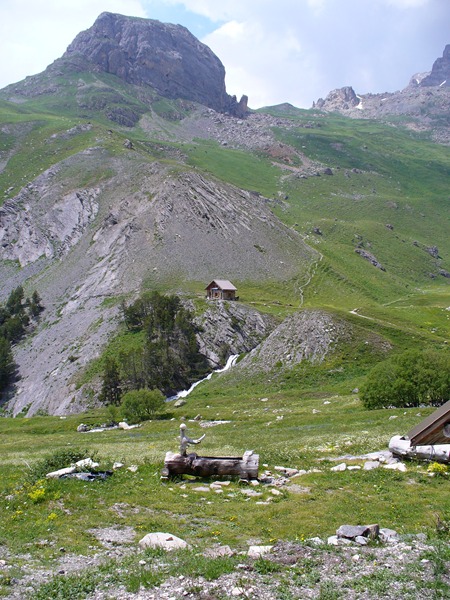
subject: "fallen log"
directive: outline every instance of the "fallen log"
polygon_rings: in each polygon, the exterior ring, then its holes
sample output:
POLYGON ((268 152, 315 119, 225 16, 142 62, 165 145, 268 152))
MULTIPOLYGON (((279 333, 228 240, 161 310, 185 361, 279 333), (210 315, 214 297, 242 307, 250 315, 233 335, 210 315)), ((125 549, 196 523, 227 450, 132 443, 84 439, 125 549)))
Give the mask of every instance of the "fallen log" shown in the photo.
POLYGON ((259 456, 251 451, 246 451, 242 457, 203 457, 199 456, 195 453, 191 453, 186 455, 170 452, 166 453, 162 477, 168 478, 177 475, 190 475, 202 477, 219 476, 236 476, 242 479, 250 480, 258 478, 259 456))
POLYGON ((397 436, 392 437, 389 443, 389 449, 393 455, 399 457, 417 459, 429 461, 433 461, 447 464, 450 463, 450 444, 443 444, 416 446, 411 446, 411 443, 409 439, 405 439, 401 436, 397 435, 397 436))

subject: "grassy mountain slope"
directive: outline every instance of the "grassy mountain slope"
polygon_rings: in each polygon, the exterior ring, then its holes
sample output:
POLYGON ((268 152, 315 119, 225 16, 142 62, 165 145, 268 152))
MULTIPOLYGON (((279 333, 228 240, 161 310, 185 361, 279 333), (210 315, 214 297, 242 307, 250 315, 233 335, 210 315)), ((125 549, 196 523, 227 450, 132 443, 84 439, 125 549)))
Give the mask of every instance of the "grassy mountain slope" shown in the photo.
MULTIPOLYGON (((0 109, 0 180, 3 202, 28 206, 31 188, 33 205, 48 215, 49 207, 62 196, 86 189, 95 196, 95 216, 90 215, 81 232, 76 224, 67 239, 45 238, 46 219, 35 235, 53 249, 44 258, 16 267, 13 253, 1 264, 4 297, 17 283, 38 286, 49 308, 46 326, 63 318, 60 329, 67 330, 64 318, 81 301, 87 307, 95 296, 100 300, 86 322, 89 328, 75 340, 59 340, 69 354, 85 352, 84 362, 96 353, 87 350, 90 327, 103 332, 94 345, 101 344, 116 325, 117 304, 105 300, 126 295, 144 287, 199 294, 207 280, 219 275, 232 278, 239 288, 241 300, 281 318, 302 307, 327 309, 370 330, 379 328, 389 341, 402 338, 399 349, 417 342, 440 346, 449 336, 448 289, 450 258, 448 235, 448 180, 450 161, 449 149, 394 126, 370 120, 351 120, 340 116, 283 107, 264 108, 241 122, 188 102, 163 99, 150 90, 128 85, 112 75, 62 71, 54 81, 39 75, 29 83, 39 88, 39 95, 15 94, 11 87, 2 91, 0 109), (271 223, 272 242, 262 230, 248 246, 243 245, 246 235, 233 229, 231 218, 245 224, 244 213, 226 203, 235 193, 228 185, 247 191, 246 202, 268 207, 288 228, 283 230, 271 223), (183 224, 198 212, 196 243, 183 224), (207 229, 207 212, 223 210, 224 223, 216 211, 214 229, 207 229), (305 251, 294 239, 302 237, 315 252, 305 251), (173 212, 170 199, 173 194, 184 207, 173 212), (134 127, 126 127, 128 111, 134 111, 134 127), (201 249, 202 240, 215 240, 207 251, 201 249), (165 225, 168 215, 175 220, 168 230, 165 225), (142 215, 133 223, 133 213, 142 215), (148 242, 152 248, 141 252, 148 242)), ((68 386, 80 365, 72 364, 65 380, 68 386)), ((247 226, 254 228, 259 219, 252 215, 247 226)))

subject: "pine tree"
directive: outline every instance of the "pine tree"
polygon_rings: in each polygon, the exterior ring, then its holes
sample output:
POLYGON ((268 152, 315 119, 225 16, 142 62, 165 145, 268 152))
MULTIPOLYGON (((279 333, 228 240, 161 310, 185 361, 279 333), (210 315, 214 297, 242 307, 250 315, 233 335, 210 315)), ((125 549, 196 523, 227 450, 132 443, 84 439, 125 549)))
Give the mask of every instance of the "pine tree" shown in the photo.
POLYGON ((119 368, 117 362, 112 358, 106 358, 105 364, 102 387, 99 398, 102 403, 109 405, 120 405, 122 394, 121 382, 119 368))
POLYGON ((9 341, 5 337, 0 337, 0 393, 4 390, 10 381, 14 373, 15 369, 15 365, 11 348, 9 341))

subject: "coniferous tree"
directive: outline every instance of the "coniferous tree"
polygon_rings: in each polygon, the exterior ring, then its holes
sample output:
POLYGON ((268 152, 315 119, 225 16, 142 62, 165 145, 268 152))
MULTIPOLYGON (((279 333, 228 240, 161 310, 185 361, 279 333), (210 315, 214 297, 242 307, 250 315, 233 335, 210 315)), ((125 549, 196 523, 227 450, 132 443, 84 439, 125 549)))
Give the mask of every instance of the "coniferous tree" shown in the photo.
POLYGON ((108 357, 105 362, 105 366, 104 371, 102 387, 99 398, 102 403, 106 404, 119 405, 121 400, 122 392, 119 368, 117 362, 113 359, 108 357))
POLYGON ((4 390, 10 381, 14 373, 15 369, 15 365, 11 348, 9 341, 5 337, 0 337, 0 392, 4 391, 4 390))

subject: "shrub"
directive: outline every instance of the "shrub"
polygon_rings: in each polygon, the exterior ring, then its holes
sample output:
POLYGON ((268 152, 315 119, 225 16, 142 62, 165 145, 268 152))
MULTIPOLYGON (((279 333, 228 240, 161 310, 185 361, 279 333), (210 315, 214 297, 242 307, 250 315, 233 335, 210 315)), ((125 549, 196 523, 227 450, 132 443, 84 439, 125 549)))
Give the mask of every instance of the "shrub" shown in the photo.
POLYGON ((83 450, 74 448, 70 449, 59 449, 45 457, 33 465, 27 475, 28 482, 33 484, 42 479, 44 479, 47 473, 58 470, 62 468, 68 467, 78 461, 89 457, 94 458, 93 453, 88 451, 87 449, 83 450))
POLYGON ((367 409, 384 408, 389 406, 398 407, 410 407, 422 405, 438 406, 450 399, 450 357, 448 352, 440 352, 431 350, 419 351, 414 351, 405 352, 388 360, 382 362, 375 366, 368 375, 366 383, 361 390, 361 400, 367 409))
POLYGON ((136 422, 153 419, 157 415, 163 412, 165 407, 165 399, 162 393, 157 389, 152 390, 146 389, 128 391, 123 397, 121 408, 123 416, 127 421, 136 422))

